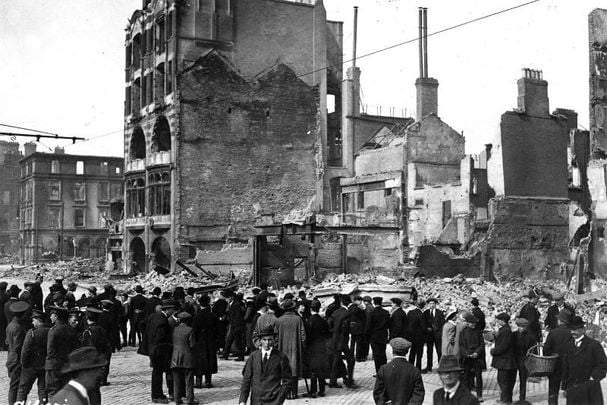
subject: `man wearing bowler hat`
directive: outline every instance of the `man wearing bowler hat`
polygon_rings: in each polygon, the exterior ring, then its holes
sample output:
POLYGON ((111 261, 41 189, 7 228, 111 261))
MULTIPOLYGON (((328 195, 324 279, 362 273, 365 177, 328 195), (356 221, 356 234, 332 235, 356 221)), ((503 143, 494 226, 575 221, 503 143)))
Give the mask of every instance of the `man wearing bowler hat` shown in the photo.
POLYGON ((479 401, 460 381, 461 374, 463 369, 459 365, 458 357, 454 355, 442 355, 437 371, 441 380, 443 387, 436 390, 433 395, 433 405, 478 405, 479 401))
POLYGON ((393 354, 392 360, 379 368, 373 392, 375 404, 380 405, 388 404, 397 405, 422 405, 425 393, 421 372, 417 368, 407 361, 406 354, 411 346, 410 342, 403 338, 399 337, 390 340, 389 344, 392 348, 393 354))
POLYGON ((569 349, 573 344, 573 339, 568 326, 571 322, 573 314, 564 308, 559 314, 557 320, 557 327, 550 330, 546 339, 543 350, 545 356, 549 356, 554 354, 558 355, 555 368, 552 374, 548 376, 548 405, 558 405, 558 396, 562 380, 563 360, 569 349))
POLYGON ((68 382, 62 389, 50 397, 49 404, 90 405, 101 405, 101 398, 99 388, 103 376, 103 372, 108 360, 93 347, 89 346, 85 346, 75 350, 69 354, 67 363, 61 369, 61 373, 67 376, 68 382))
POLYGON ((17 402, 21 402, 25 403, 33 385, 37 381, 38 394, 39 402, 42 403, 47 398, 45 376, 45 363, 47 347, 47 341, 49 330, 46 314, 38 310, 32 310, 32 323, 33 327, 26 333, 21 353, 21 362, 22 366, 19 386, 17 396, 17 402))
POLYGON ((563 364, 562 387, 566 392, 567 404, 576 405, 588 405, 603 404, 602 392, 600 382, 607 375, 607 358, 604 350, 599 342, 585 335, 585 321, 579 316, 573 316, 569 326, 574 344, 570 346, 565 355, 563 364))
POLYGON ((8 404, 11 405, 16 401, 20 379, 21 371, 21 363, 20 358, 22 347, 26 333, 26 329, 24 320, 25 312, 29 309, 29 305, 23 301, 17 301, 12 303, 9 308, 14 317, 8 325, 6 329, 6 342, 8 347, 8 351, 6 363, 9 379, 8 404))
POLYGON ((283 403, 290 389, 291 375, 289 360, 284 354, 274 348, 275 339, 274 328, 269 327, 261 330, 259 334, 261 343, 261 347, 252 353, 245 363, 239 401, 240 405, 245 405, 250 394, 251 398, 250 405, 279 405, 283 403))

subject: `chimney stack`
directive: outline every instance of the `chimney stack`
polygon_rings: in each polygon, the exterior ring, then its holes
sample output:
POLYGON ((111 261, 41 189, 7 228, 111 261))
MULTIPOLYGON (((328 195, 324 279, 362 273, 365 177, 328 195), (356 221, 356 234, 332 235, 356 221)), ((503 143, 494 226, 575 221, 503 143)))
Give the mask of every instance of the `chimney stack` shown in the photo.
POLYGON ((533 69, 523 68, 522 71, 522 77, 517 81, 518 89, 518 110, 529 115, 542 117, 549 116, 549 102, 547 89, 548 83, 543 78, 542 71, 533 69))
POLYGON ((419 30, 419 39, 420 77, 416 80, 417 108, 417 120, 419 121, 425 116, 431 113, 438 115, 438 94, 437 90, 439 84, 437 80, 428 76, 428 49, 427 40, 427 8, 418 8, 419 30))
POLYGON ((26 144, 25 142, 23 146, 24 150, 24 157, 26 157, 36 152, 36 148, 37 146, 35 142, 27 142, 26 144))

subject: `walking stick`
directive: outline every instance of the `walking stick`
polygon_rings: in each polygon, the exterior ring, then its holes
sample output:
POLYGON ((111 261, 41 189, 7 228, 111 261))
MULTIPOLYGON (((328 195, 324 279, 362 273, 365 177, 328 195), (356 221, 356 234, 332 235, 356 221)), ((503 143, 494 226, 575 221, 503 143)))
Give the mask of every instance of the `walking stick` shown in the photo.
POLYGON ((307 380, 304 376, 303 378, 305 383, 307 395, 308 394, 309 396, 310 392, 307 380))

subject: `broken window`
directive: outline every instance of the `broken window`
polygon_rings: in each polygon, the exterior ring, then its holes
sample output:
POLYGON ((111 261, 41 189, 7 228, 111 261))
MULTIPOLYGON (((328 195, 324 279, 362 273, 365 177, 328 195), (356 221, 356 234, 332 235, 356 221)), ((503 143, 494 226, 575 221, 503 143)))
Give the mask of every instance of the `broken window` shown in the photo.
POLYGON ((424 200, 422 199, 415 199, 415 206, 423 206, 424 202, 424 200))
POLYGON ((101 202, 107 202, 109 199, 109 183, 107 182, 99 182, 98 185, 98 200, 101 202))
POLYGON ((101 208, 99 209, 98 226, 100 228, 106 228, 108 224, 108 209, 106 208, 101 208))
POLYGON ((142 217, 145 213, 145 182, 143 178, 137 178, 126 181, 127 191, 127 216, 132 217, 142 217))
POLYGON ((447 224, 448 222, 451 218, 452 213, 451 212, 451 201, 443 201, 442 204, 442 213, 443 213, 442 217, 442 221, 443 229, 447 224))
POLYGON ((77 161, 76 164, 76 174, 79 175, 83 175, 84 173, 84 162, 82 161, 77 161))
POLYGON ((61 200, 61 182, 59 181, 50 181, 49 184, 49 200, 51 200, 56 201, 61 200))
POLYGON ((51 173, 56 174, 60 173, 60 168, 59 161, 57 160, 52 160, 51 163, 51 173))
POLYGON ((597 236, 599 238, 604 238, 604 226, 600 226, 596 228, 597 236))
POLYGON ((73 197, 74 201, 85 201, 86 197, 86 184, 83 182, 77 182, 75 183, 74 184, 73 193, 73 197))
POLYGON ((141 52, 141 44, 142 38, 141 34, 137 34, 133 39, 132 46, 132 66, 133 64, 135 69, 136 69, 140 67, 141 52))
POLYGON ((128 86, 125 89, 125 115, 129 115, 132 114, 132 110, 131 93, 131 88, 132 87, 128 86))
POLYGON ((167 95, 171 93, 173 89, 172 88, 172 70, 173 62, 170 60, 167 65, 168 67, 165 72, 165 79, 166 93, 167 95))
POLYGON ((170 127, 168 121, 164 116, 160 116, 156 122, 154 128, 152 138, 152 152, 167 151, 171 150, 171 140, 170 127))
POLYGON ((122 195, 122 184, 118 184, 114 183, 110 185, 110 198, 112 198, 112 199, 122 195))
POLYGON ((140 127, 136 127, 131 137, 130 148, 130 155, 131 159, 145 159, 146 152, 145 137, 143 131, 140 127))
POLYGON ((60 228, 60 221, 61 209, 58 207, 49 207, 48 214, 48 227, 51 228, 60 228))
POLYGON ((170 215, 170 195, 171 197, 170 188, 170 176, 168 172, 156 172, 149 175, 149 193, 150 215, 170 215))
POLYGON ((159 53, 163 53, 165 50, 165 23, 164 16, 160 16, 162 17, 156 22, 155 36, 156 52, 159 53))
POLYGON ((155 77, 155 87, 154 96, 156 102, 162 102, 164 98, 164 85, 165 71, 165 67, 164 63, 160 63, 156 68, 155 77))
POLYGON ((365 208, 365 195, 364 191, 359 191, 357 197, 357 207, 360 211, 361 210, 365 208))
POLYGON ((76 208, 74 211, 74 226, 77 227, 84 227, 85 225, 85 209, 83 208, 76 208))

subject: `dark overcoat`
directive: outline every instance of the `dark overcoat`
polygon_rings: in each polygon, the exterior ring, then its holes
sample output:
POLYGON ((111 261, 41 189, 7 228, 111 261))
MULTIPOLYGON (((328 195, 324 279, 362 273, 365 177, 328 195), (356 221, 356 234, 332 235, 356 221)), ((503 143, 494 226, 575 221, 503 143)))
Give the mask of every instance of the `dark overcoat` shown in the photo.
POLYGON ((562 373, 562 366, 563 360, 568 351, 574 344, 569 328, 565 325, 561 325, 556 328, 550 330, 543 347, 543 355, 548 356, 556 353, 559 356, 557 360, 554 375, 559 377, 562 373))
POLYGON ((173 347, 170 368, 178 368, 191 369, 195 367, 195 360, 193 354, 193 349, 195 345, 195 340, 192 332, 192 328, 185 323, 181 323, 172 330, 172 343, 173 347))
POLYGON ((58 320, 56 324, 50 328, 47 340, 47 355, 45 365, 45 370, 59 370, 68 363, 68 354, 76 348, 76 343, 78 339, 76 330, 61 320, 58 320))
POLYGON ((344 350, 348 350, 349 330, 349 322, 350 320, 348 311, 342 307, 338 307, 332 314, 328 322, 332 332, 331 349, 334 352, 339 352, 344 350))
POLYGON ((465 387, 461 382, 458 388, 453 397, 448 400, 449 401, 445 400, 445 392, 443 388, 438 389, 434 391, 433 398, 433 405, 478 405, 479 403, 478 399, 470 393, 469 389, 465 387))
POLYGON ((360 335, 364 334, 366 318, 366 314, 365 311, 355 304, 351 304, 347 310, 349 314, 350 320, 349 327, 349 331, 351 335, 360 335))
POLYGON ((69 383, 65 385, 65 386, 49 399, 49 404, 58 404, 81 405, 89 405, 89 400, 82 395, 77 389, 73 387, 69 383))
POLYGON ((290 388, 291 374, 288 358, 277 350, 273 349, 265 369, 262 372, 262 353, 260 349, 253 352, 246 362, 243 371, 243 381, 241 387, 239 402, 246 403, 250 393, 250 405, 279 405, 283 403, 290 388))
POLYGON ((147 350, 152 368, 156 366, 168 371, 170 364, 172 354, 171 331, 167 317, 163 312, 158 312, 150 315, 146 325, 147 350))
POLYGON ((303 352, 306 336, 304 323, 303 319, 292 311, 287 311, 276 321, 275 328, 277 335, 277 346, 278 350, 288 357, 291 371, 293 377, 303 377, 303 352))
POLYGON ((373 392, 373 397, 376 405, 383 405, 389 403, 393 405, 422 405, 425 393, 421 372, 403 357, 397 357, 386 364, 381 366, 378 371, 373 392))
POLYGON ((606 377, 607 369, 607 358, 604 350, 599 342, 584 335, 579 348, 573 344, 567 348, 563 362, 562 387, 567 393, 567 403, 578 405, 594 405, 603 403, 602 393, 600 387, 599 381, 606 377))
POLYGON ((407 316, 403 309, 399 307, 391 314, 390 319, 390 334, 389 338, 392 339, 398 337, 407 338, 407 316))
POLYGON ((312 314, 307 322, 306 343, 306 362, 309 372, 321 378, 329 377, 330 369, 328 346, 330 335, 328 323, 319 314, 312 314))
POLYGON ((390 314, 386 310, 379 306, 373 309, 370 314, 368 320, 366 327, 366 334, 368 338, 370 343, 386 344, 388 341, 388 335, 390 320, 390 314))
POLYGON ((194 355, 196 359, 196 369, 199 374, 213 374, 217 373, 218 369, 216 341, 217 325, 218 323, 217 316, 208 308, 201 308, 194 317, 192 325, 193 333, 196 344, 194 350, 194 355))
POLYGON ((526 319, 530 322, 529 323, 526 329, 536 337, 536 341, 541 341, 542 336, 541 331, 540 318, 540 314, 535 305, 528 303, 522 307, 518 317, 526 319))
POLYGON ((41 326, 38 328, 31 328, 26 334, 21 353, 22 368, 29 368, 37 370, 42 370, 45 368, 45 364, 47 348, 47 343, 49 331, 49 327, 45 326, 41 326))
POLYGON ((415 308, 407 312, 407 332, 408 340, 415 345, 423 344, 426 331, 426 328, 422 312, 419 308, 415 308))
POLYGON ((436 308, 434 310, 434 315, 432 315, 432 311, 428 309, 423 312, 426 329, 427 332, 426 337, 426 342, 434 342, 438 345, 440 344, 442 335, 442 329, 445 322, 444 315, 443 311, 436 308))
POLYGON ((491 355, 493 356, 491 366, 497 369, 511 370, 516 369, 516 365, 514 355, 513 334, 510 326, 507 324, 500 328, 495 338, 495 345, 493 349, 491 349, 491 355))
MULTIPOLYGON (((555 304, 552 304, 548 309, 544 324, 550 330, 554 329, 558 327, 558 315, 560 311, 559 307, 555 304)), ((564 304, 563 309, 567 309, 573 316, 575 314, 575 310, 572 306, 568 304, 564 304)))

